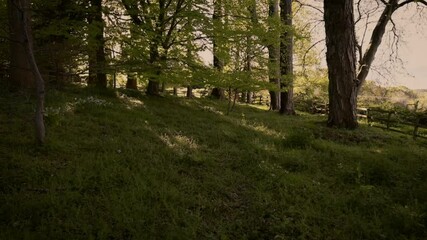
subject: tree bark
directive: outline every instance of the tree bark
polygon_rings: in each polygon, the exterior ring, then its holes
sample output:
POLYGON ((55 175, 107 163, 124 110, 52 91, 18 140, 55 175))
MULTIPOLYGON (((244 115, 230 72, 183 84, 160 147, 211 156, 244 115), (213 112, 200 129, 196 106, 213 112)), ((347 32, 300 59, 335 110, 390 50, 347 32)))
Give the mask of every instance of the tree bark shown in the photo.
MULTIPOLYGON (((278 38, 273 40, 268 46, 269 58, 269 81, 275 85, 278 89, 280 86, 280 51, 279 47, 280 45, 279 40, 280 36, 278 35, 273 37, 278 38)), ((280 106, 280 97, 279 92, 270 89, 270 106, 271 110, 278 110, 280 106)), ((279 0, 269 0, 269 17, 275 19, 279 19, 279 0)))
MULTIPOLYGON (((218 37, 214 36, 213 36, 212 40, 213 44, 213 63, 214 67, 217 71, 222 72, 223 70, 223 63, 220 59, 218 55, 218 42, 216 38, 218 37)), ((214 10, 213 14, 212 19, 214 23, 222 23, 221 19, 222 11, 222 4, 221 0, 215 0, 214 3, 214 10)), ((224 99, 225 97, 224 90, 220 88, 216 87, 214 87, 211 93, 211 97, 218 99, 224 99)))
MULTIPOLYGON (((246 61, 245 71, 252 75, 252 62, 254 55, 253 44, 254 46, 253 39, 253 35, 251 34, 247 36, 246 61)), ((254 26, 258 24, 258 20, 257 7, 256 9, 257 4, 256 0, 252 0, 248 9, 250 16, 251 20, 251 24, 254 26)), ((249 90, 245 92, 242 92, 242 102, 251 103, 252 103, 252 92, 249 90)))
POLYGON ((35 117, 36 139, 38 144, 42 145, 45 141, 44 107, 45 88, 43 79, 36 62, 33 49, 33 39, 31 35, 30 16, 29 12, 30 2, 29 0, 14 0, 10 3, 13 10, 20 17, 19 24, 22 25, 18 28, 22 31, 20 34, 23 38, 22 47, 27 56, 26 60, 30 66, 35 78, 36 88, 36 97, 37 101, 36 108, 35 117))
POLYGON ((355 30, 354 23, 353 0, 324 0, 324 16, 326 35, 328 73, 329 79, 329 112, 327 126, 341 127, 351 129, 355 129, 358 125, 356 112, 357 102, 357 81, 356 77, 355 30))
POLYGON ((146 93, 148 94, 146 95, 155 96, 160 96, 160 86, 159 82, 153 80, 149 80, 147 87, 146 93))
POLYGON ((293 24, 292 17, 292 0, 281 0, 281 19, 283 26, 287 27, 285 31, 281 34, 280 55, 280 59, 281 83, 280 82, 281 89, 281 99, 280 114, 295 115, 294 103, 293 98, 293 35, 292 28, 293 24))
POLYGON ((10 89, 13 91, 27 89, 33 87, 34 83, 34 79, 31 70, 30 64, 28 60, 28 56, 25 50, 24 43, 25 45, 25 31, 23 21, 23 9, 29 9, 29 2, 26 0, 7 0, 9 17, 10 51, 10 89))
POLYGON ((246 99, 247 103, 251 104, 253 101, 253 92, 249 91, 248 90, 246 99))
POLYGON ((104 34, 104 22, 102 16, 102 0, 90 0, 91 6, 91 10, 88 17, 89 27, 90 50, 89 57, 89 79, 88 84, 96 86, 102 88, 107 88, 107 79, 105 71, 106 69, 105 43, 104 34))
POLYGON ((128 74, 127 76, 126 87, 127 89, 131 89, 136 90, 138 89, 137 84, 137 80, 133 74, 128 74))
POLYGON ((160 62, 160 57, 158 47, 158 45, 155 41, 150 47, 150 63, 153 69, 154 73, 150 73, 156 75, 156 77, 151 77, 150 78, 147 86, 146 93, 147 95, 156 96, 160 96, 160 84, 156 78, 157 77, 160 76, 161 71, 159 66, 156 65, 160 62))
POLYGON ((194 97, 193 92, 193 88, 190 84, 188 87, 187 85, 187 89, 186 96, 188 98, 193 98, 194 97))

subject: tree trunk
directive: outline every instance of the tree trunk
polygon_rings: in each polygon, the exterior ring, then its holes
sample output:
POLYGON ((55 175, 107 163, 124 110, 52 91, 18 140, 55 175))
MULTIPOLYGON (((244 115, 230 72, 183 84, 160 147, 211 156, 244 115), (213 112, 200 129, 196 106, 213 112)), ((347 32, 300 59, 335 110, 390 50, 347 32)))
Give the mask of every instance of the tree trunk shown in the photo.
POLYGON ((28 10, 30 6, 28 0, 7 0, 8 7, 10 28, 9 30, 10 38, 10 89, 14 91, 18 90, 27 89, 33 87, 34 79, 31 71, 31 67, 29 62, 27 52, 26 54, 24 44, 25 38, 25 32, 23 20, 23 15, 22 8, 28 10))
POLYGON ((253 93, 250 91, 247 92, 247 98, 246 96, 247 103, 251 104, 253 101, 253 93))
POLYGON ((161 83, 161 87, 160 91, 163 93, 165 93, 166 89, 166 83, 164 82, 161 83))
POLYGON ((247 91, 243 91, 241 94, 240 102, 245 103, 246 103, 247 91))
POLYGON ((45 90, 44 81, 42 77, 36 62, 33 49, 33 39, 31 35, 30 16, 29 12, 30 0, 14 0, 11 5, 17 13, 19 13, 21 17, 20 20, 21 27, 20 28, 22 31, 21 35, 24 36, 23 41, 24 52, 26 53, 27 57, 26 59, 30 66, 33 74, 34 74, 36 82, 36 96, 37 100, 35 116, 35 121, 36 135, 37 143, 41 145, 45 142, 45 136, 44 113, 44 106, 45 90))
MULTIPOLYGON (((253 44, 253 39, 251 34, 248 38, 247 60, 247 68, 248 72, 252 73, 252 58, 254 57, 253 44)), ((257 7, 257 2, 256 0, 252 0, 250 5, 248 9, 251 17, 251 24, 255 26, 259 24, 257 10, 256 5, 257 7)), ((245 93, 245 95, 246 103, 251 104, 253 100, 253 94, 250 90, 245 93)))
POLYGON ((133 74, 128 74, 127 77, 126 88, 129 89, 137 90, 138 89, 137 86, 137 80, 133 74))
POLYGON ((358 125, 356 112, 357 102, 356 58, 355 49, 355 30, 354 23, 353 0, 324 0, 324 15, 326 35, 327 54, 327 58, 329 82, 329 107, 328 126, 342 127, 352 129, 356 128, 358 125))
POLYGON ((282 78, 281 79, 281 101, 280 114, 295 115, 294 103, 293 98, 293 35, 292 28, 293 24, 292 19, 292 0, 281 0, 281 19, 283 26, 287 27, 285 31, 281 34, 280 57, 280 69, 282 78))
POLYGON ((160 85, 157 81, 151 80, 149 80, 146 93, 148 94, 146 95, 155 96, 160 96, 160 85))
POLYGON ((102 88, 107 88, 107 79, 105 71, 106 69, 105 43, 104 34, 104 22, 102 16, 102 0, 90 0, 91 6, 91 11, 89 11, 89 15, 88 19, 89 25, 89 42, 90 46, 89 61, 89 77, 88 84, 93 85, 102 88))
POLYGON ((359 92, 367 77, 369 73, 372 64, 375 58, 375 56, 382 41, 382 39, 385 33, 387 24, 391 21, 391 17, 393 13, 397 10, 398 6, 398 0, 390 0, 383 11, 372 33, 369 46, 366 50, 365 54, 363 56, 359 61, 359 71, 357 75, 358 85, 358 92, 359 92))
POLYGON ((153 68, 154 73, 156 77, 150 77, 147 88, 146 93, 147 95, 156 96, 160 96, 160 84, 156 78, 157 77, 160 76, 161 71, 159 66, 158 68, 157 64, 158 64, 160 60, 160 57, 157 43, 153 43, 150 47, 150 63, 153 68))
MULTIPOLYGON (((224 71, 223 70, 223 62, 219 59, 218 54, 218 42, 215 35, 212 39, 213 45, 213 60, 214 68, 220 72, 224 71)), ((222 24, 221 18, 222 12, 222 4, 221 0, 216 0, 214 4, 214 12, 212 18, 213 22, 216 23, 220 23, 222 24)), ((220 88, 216 87, 212 89, 211 95, 212 97, 218 99, 224 99, 225 97, 224 90, 220 88)))
POLYGON ((193 98, 194 97, 193 92, 193 88, 190 84, 187 88, 187 90, 186 97, 189 98, 193 98))
MULTIPOLYGON (((280 35, 276 35, 274 40, 270 43, 268 47, 269 57, 269 79, 270 83, 273 83, 275 87, 280 88, 280 56, 279 41, 280 35), (277 41, 276 39, 277 36, 277 41)), ((279 0, 269 0, 269 18, 279 19, 279 0)), ((278 110, 280 106, 280 96, 278 92, 270 89, 270 106, 271 110, 278 110)))

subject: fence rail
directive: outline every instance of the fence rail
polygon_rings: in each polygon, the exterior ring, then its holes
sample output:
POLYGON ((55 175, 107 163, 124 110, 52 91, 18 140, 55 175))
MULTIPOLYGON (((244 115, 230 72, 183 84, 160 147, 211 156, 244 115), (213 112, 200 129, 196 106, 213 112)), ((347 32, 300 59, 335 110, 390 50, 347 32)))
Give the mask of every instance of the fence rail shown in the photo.
POLYGON ((407 126, 412 128, 412 135, 415 140, 418 137, 427 139, 427 136, 421 135, 419 132, 420 128, 427 129, 427 113, 417 112, 402 112, 391 110, 386 110, 378 108, 357 108, 357 116, 360 118, 366 119, 368 124, 371 126, 375 123, 379 123, 385 125, 385 129, 403 133, 408 133, 397 128, 392 127, 399 125, 407 126))
MULTIPOLYGON (((373 126, 375 122, 376 123, 382 124, 386 130, 389 130, 406 134, 410 132, 414 139, 419 138, 423 138, 427 139, 427 134, 420 134, 421 129, 427 129, 427 112, 417 112, 417 105, 414 110, 399 111, 393 110, 387 110, 376 107, 361 107, 357 108, 357 115, 358 119, 365 120, 369 126, 373 126), (407 131, 403 131, 406 126, 407 131)), ((326 114, 329 112, 328 103, 313 103, 309 111, 314 114, 326 114)))

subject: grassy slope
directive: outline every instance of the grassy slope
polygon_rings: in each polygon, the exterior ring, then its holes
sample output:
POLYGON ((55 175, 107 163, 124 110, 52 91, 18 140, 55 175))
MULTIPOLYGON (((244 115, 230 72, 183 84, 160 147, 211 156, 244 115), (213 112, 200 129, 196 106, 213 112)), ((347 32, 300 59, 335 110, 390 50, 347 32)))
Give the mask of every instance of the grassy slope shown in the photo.
POLYGON ((51 92, 47 99, 49 108, 48 125, 48 143, 42 149, 34 146, 31 112, 32 105, 9 97, 0 98, 0 239, 425 239, 427 231, 427 153, 425 140, 412 141, 409 137, 363 126, 357 131, 325 129, 322 117, 306 115, 287 117, 246 106, 240 106, 229 116, 223 116, 227 104, 215 101, 162 98, 98 96, 89 100, 90 92, 71 88, 64 92, 51 92))

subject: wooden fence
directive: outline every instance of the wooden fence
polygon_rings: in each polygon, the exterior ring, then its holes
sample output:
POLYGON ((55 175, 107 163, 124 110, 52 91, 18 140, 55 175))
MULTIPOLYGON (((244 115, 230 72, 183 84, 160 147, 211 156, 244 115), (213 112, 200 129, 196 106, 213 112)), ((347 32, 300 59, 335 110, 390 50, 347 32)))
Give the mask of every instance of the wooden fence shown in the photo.
POLYGON ((427 138, 427 136, 421 135, 419 133, 420 128, 427 129, 427 112, 414 112, 407 111, 407 112, 391 110, 386 110, 379 108, 357 108, 357 114, 359 118, 366 119, 367 123, 371 126, 375 123, 383 124, 385 129, 403 133, 408 133, 402 130, 402 128, 406 127, 411 129, 412 135, 415 140, 418 137, 427 138))
MULTIPOLYGON (((357 108, 357 116, 359 120, 365 120, 369 126, 375 126, 383 128, 389 130, 406 134, 410 132, 414 139, 419 138, 427 138, 427 133, 420 134, 420 129, 427 129, 427 112, 417 112, 417 106, 413 111, 408 110, 404 111, 389 110, 385 110, 380 108, 373 107, 369 108, 365 107, 357 108), (375 125, 375 123, 382 124, 380 125, 375 125), (404 131, 405 128, 408 131, 404 131)), ((310 109, 311 113, 316 114, 327 114, 329 110, 328 108, 328 104, 324 103, 314 103, 310 109)))

